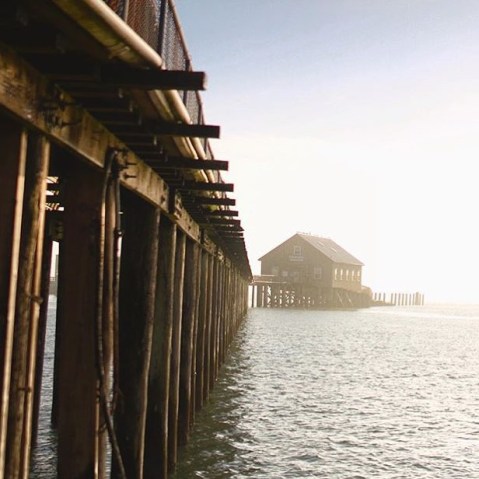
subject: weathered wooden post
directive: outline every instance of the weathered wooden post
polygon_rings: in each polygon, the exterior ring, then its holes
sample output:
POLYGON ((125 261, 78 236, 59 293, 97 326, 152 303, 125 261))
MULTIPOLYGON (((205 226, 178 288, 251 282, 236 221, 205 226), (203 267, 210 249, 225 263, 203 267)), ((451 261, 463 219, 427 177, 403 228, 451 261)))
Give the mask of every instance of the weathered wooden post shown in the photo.
POLYGON ((185 265, 186 243, 186 238, 184 233, 178 233, 175 257, 173 305, 173 324, 171 350, 170 381, 168 411, 168 470, 172 471, 177 461, 178 433, 179 390, 181 360, 181 348, 183 304, 185 265))
POLYGON ((26 133, 22 127, 4 118, 0 118, 0 145, 2 152, 2 173, 0 177, 0 248, 0 351, 1 362, 0 435, 0 471, 4 471, 7 434, 7 423, 9 406, 15 308, 15 301, 17 289, 21 226, 24 191, 27 139, 26 133))
MULTIPOLYGON (((127 478, 142 478, 145 450, 145 435, 148 399, 148 381, 151 357, 157 274, 160 213, 158 209, 125 191, 122 197, 123 223, 123 235, 121 253, 121 265, 119 315, 119 401, 115 413, 115 426, 127 478)), ((117 477, 120 473, 117 465, 113 463, 113 477, 117 477)))
POLYGON ((100 172, 72 161, 69 166, 64 198, 65 209, 61 267, 63 271, 60 276, 63 283, 59 289, 61 296, 58 306, 58 314, 61 319, 61 339, 57 353, 59 359, 58 382, 59 405, 58 412, 58 469, 57 474, 59 478, 84 477, 93 477, 99 464, 98 445, 100 433, 97 379, 95 337, 95 328, 97 309, 97 289, 99 253, 98 244, 98 223, 103 176, 100 172))
POLYGON ((168 413, 170 378, 171 351, 173 327, 173 313, 175 265, 177 226, 166 217, 162 217, 160 227, 157 284, 155 296, 154 326, 152 352, 149 375, 149 381, 144 474, 146 478, 161 477, 166 477, 168 472, 168 413))
POLYGON ((203 397, 205 368, 206 331, 208 299, 209 278, 210 274, 209 261, 209 253, 203 249, 202 253, 201 264, 201 278, 199 292, 199 310, 197 334, 196 367, 196 380, 195 403, 196 412, 201 409, 204 401, 203 397))
POLYGON ((183 309, 181 333, 181 364, 179 384, 178 440, 178 444, 182 445, 186 444, 189 438, 191 426, 193 390, 194 368, 195 344, 194 337, 197 320, 197 312, 199 257, 199 248, 197 244, 191 240, 187 240, 186 246, 185 270, 184 275, 185 279, 183 297, 183 309))
POLYGON ((204 361, 203 396, 203 400, 206 401, 209 395, 210 387, 211 361, 211 350, 212 344, 211 337, 214 295, 213 297, 215 272, 214 271, 214 256, 210 254, 209 261, 209 272, 210 270, 208 286, 207 309, 205 328, 205 356, 204 361))
POLYGON ((14 333, 14 343, 12 361, 12 369, 8 431, 6 475, 13 478, 27 477, 29 469, 33 410, 33 399, 40 304, 41 300, 40 296, 45 210, 46 185, 49 160, 49 144, 43 136, 31 135, 28 142, 25 189, 22 224, 14 333))

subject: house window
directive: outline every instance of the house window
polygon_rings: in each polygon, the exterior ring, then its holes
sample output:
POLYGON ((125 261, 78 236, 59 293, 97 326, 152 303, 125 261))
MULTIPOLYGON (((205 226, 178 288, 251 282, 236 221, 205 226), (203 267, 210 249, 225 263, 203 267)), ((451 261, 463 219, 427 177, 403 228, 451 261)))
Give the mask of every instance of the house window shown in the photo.
POLYGON ((316 280, 320 280, 322 277, 322 268, 319 266, 314 268, 314 279, 316 280))
POLYGON ((357 281, 360 282, 361 280, 361 272, 359 269, 357 272, 357 281))
POLYGON ((278 276, 279 274, 279 268, 277 266, 273 266, 272 269, 272 275, 274 276, 278 276))
POLYGON ((293 255, 296 256, 301 256, 302 254, 302 250, 301 246, 295 245, 293 248, 293 255))
POLYGON ((349 269, 346 269, 345 273, 346 281, 349 281, 349 269))
POLYGON ((351 281, 353 281, 353 283, 356 279, 356 270, 353 269, 351 272, 351 281))
POLYGON ((334 280, 337 281, 339 276, 338 275, 338 268, 335 268, 334 271, 334 280))
POLYGON ((340 281, 344 280, 343 279, 343 270, 341 267, 340 272, 340 281))

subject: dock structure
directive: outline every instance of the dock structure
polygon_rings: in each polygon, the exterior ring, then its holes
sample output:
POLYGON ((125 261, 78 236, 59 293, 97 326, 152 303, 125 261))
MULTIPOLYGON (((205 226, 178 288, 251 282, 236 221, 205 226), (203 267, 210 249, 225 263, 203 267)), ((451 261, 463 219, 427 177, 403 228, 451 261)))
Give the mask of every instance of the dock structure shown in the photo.
POLYGON ((29 478, 31 451, 37 435, 52 250, 58 248, 58 271, 52 421, 58 437, 57 478, 75 479, 112 477, 119 478, 165 478, 176 464, 178 447, 187 442, 195 415, 207 399, 231 341, 247 309, 251 275, 242 228, 229 193, 234 188, 221 177, 229 162, 215 159, 208 139, 219 137, 219 127, 205 124, 200 92, 206 85, 205 73, 194 71, 172 0, 12 0, 0 5, 0 355, 1 359, 0 434, 0 479, 29 478))
POLYGON ((254 276, 252 283, 252 306, 265 307, 292 308, 352 308, 370 306, 370 289, 361 284, 363 263, 356 258, 331 239, 317 236, 307 233, 297 233, 261 257, 261 275, 254 276))
POLYGON ((375 292, 372 296, 373 304, 376 305, 406 306, 423 306, 425 303, 425 298, 424 294, 419 292, 411 293, 395 293, 375 292))

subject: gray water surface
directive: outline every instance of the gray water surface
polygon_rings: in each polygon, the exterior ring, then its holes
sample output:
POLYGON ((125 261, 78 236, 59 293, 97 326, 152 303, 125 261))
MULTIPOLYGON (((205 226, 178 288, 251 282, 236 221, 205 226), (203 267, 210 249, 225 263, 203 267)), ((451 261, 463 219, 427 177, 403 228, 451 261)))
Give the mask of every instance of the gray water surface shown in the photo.
MULTIPOLYGON (((174 479, 244 479, 317 478, 340 479, 380 478, 479 479, 479 307, 453 306, 378 308, 355 311, 304 311, 261 309, 251 310, 231 348, 209 402, 198 416, 190 443, 180 454, 180 461, 174 479)), ((50 429, 49 408, 51 397, 54 322, 49 321, 39 442, 33 453, 33 478, 54 478, 56 458, 55 436, 50 429)), ((50 309, 52 318, 55 310, 53 302, 50 309)))
POLYGON ((479 307, 427 306, 402 308, 375 308, 357 311, 303 311, 260 309, 251 310, 239 333, 208 404, 198 417, 191 442, 181 454, 175 479, 200 478, 210 479, 277 478, 399 478, 462 479, 479 477, 479 307))

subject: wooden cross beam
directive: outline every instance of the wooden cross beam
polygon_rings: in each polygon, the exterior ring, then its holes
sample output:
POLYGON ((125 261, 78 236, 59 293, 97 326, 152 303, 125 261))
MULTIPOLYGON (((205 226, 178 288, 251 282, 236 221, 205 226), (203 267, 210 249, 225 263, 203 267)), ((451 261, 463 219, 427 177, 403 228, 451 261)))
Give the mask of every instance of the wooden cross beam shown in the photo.
POLYGON ((145 155, 141 158, 154 168, 186 169, 208 170, 227 171, 229 166, 228 161, 212 160, 201 160, 181 157, 145 155))
POLYGON ((208 220, 209 224, 223 226, 221 225, 228 226, 240 226, 241 222, 239 219, 218 218, 211 218, 208 220))
POLYGON ((212 211, 208 210, 204 210, 204 213, 209 216, 218 217, 235 217, 239 216, 239 212, 238 211, 230 210, 216 210, 212 211))
POLYGON ((207 80, 206 73, 180 70, 167 70, 147 68, 138 68, 127 65, 104 65, 92 62, 81 57, 72 55, 67 57, 63 55, 46 55, 31 60, 38 63, 40 71, 52 79, 64 85, 97 84, 101 86, 108 86, 146 90, 180 90, 197 91, 206 89, 207 80))
POLYGON ((202 196, 197 196, 194 198, 194 202, 205 205, 219 205, 232 206, 236 205, 236 200, 234 199, 225 197, 223 198, 208 197, 202 196))
POLYGON ((155 134, 185 137, 209 138, 220 139, 220 127, 218 126, 179 123, 165 122, 150 122, 149 127, 150 131, 155 134))
POLYGON ((209 182, 207 183, 191 181, 185 181, 178 189, 187 190, 210 191, 217 191, 230 192, 234 191, 234 184, 228 183, 219 183, 209 182))

